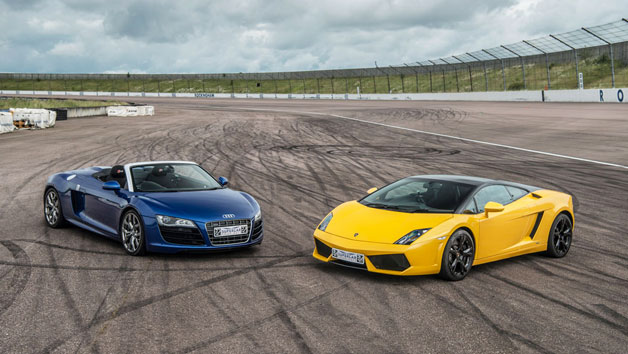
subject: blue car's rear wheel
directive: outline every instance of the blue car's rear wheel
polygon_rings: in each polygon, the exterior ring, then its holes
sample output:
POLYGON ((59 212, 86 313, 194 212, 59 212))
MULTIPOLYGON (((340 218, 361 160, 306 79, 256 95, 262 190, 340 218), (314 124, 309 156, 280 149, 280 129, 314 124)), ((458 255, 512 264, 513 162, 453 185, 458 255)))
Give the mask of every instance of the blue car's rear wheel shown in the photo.
POLYGON ((121 238, 124 249, 129 254, 135 256, 143 255, 145 252, 145 237, 143 224, 140 216, 134 211, 130 210, 123 215, 121 227, 121 238))
POLYGON ((443 252, 440 275, 443 279, 455 281, 461 280, 467 275, 471 268, 474 259, 475 249, 474 240, 468 231, 464 230, 458 230, 450 237, 443 252))
POLYGON ((65 225, 65 221, 62 210, 60 198, 58 193, 55 188, 51 188, 47 189, 44 195, 44 214, 46 222, 49 226, 53 228, 57 228, 61 227, 65 225))

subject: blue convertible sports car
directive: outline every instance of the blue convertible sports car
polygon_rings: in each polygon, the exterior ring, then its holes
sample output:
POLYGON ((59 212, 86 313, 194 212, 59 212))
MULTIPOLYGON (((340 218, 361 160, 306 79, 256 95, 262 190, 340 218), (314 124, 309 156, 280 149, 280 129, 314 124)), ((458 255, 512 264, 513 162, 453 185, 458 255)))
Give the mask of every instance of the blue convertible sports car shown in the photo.
POLYGON ((94 167, 54 174, 48 179, 44 195, 44 213, 46 222, 50 227, 57 228, 68 222, 85 229, 121 241, 127 253, 131 255, 142 255, 147 251, 171 253, 183 251, 202 251, 246 247, 262 243, 263 235, 263 222, 259 205, 249 194, 225 188, 228 182, 223 176, 217 180, 196 163, 181 161, 160 161, 135 163, 110 167, 94 167))

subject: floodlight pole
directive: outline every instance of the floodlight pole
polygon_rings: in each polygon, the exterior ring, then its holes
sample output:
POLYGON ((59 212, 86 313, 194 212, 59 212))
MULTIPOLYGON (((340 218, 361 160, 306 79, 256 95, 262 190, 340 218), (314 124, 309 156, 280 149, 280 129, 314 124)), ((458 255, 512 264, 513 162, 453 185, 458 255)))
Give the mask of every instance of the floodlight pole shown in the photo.
POLYGON ((488 92, 488 82, 486 66, 486 61, 482 61, 477 58, 470 53, 467 52, 466 54, 468 55, 479 62, 482 62, 483 66, 484 73, 485 79, 485 91, 488 92))
POLYGON ((502 68, 503 87, 503 90, 506 91, 506 84, 505 73, 505 69, 503 59, 501 59, 497 57, 489 52, 483 49, 482 50, 482 51, 495 58, 499 60, 500 60, 502 68))
POLYGON ((547 78, 548 86, 548 90, 551 89, 551 84, 550 71, 549 62, 548 53, 544 51, 525 40, 522 42, 537 50, 545 55, 546 62, 547 78))
POLYGON ((586 32, 603 41, 609 45, 610 53, 611 64, 612 84, 612 88, 615 88, 615 78, 614 59, 612 43, 608 41, 600 36, 597 35, 586 28, 582 26, 582 30, 586 32))
POLYGON ((503 45, 501 45, 501 47, 514 54, 520 58, 522 71, 522 75, 524 87, 524 91, 525 90, 527 89, 525 71, 524 60, 522 56, 515 52, 516 51, 511 50, 503 45))
POLYGON ((576 75, 578 86, 579 88, 579 69, 577 52, 576 48, 575 48, 551 34, 550 33, 550 37, 558 41, 573 50, 575 60, 576 68, 576 75))

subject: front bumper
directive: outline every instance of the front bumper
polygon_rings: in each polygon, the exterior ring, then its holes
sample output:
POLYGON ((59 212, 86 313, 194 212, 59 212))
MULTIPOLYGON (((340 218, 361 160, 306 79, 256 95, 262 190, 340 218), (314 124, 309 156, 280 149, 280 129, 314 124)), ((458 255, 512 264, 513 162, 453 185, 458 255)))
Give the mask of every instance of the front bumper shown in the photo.
POLYGON ((144 223, 146 238, 146 248, 148 252, 167 253, 192 252, 206 252, 244 248, 259 244, 263 241, 264 236, 263 227, 263 220, 257 228, 254 220, 251 219, 251 225, 255 226, 250 228, 248 239, 244 242, 229 244, 214 245, 210 240, 209 236, 205 227, 205 223, 195 222, 203 242, 195 244, 187 244, 173 243, 167 241, 154 218, 144 216, 144 223))
POLYGON ((403 245, 376 243, 353 240, 341 237, 317 229, 314 233, 315 245, 313 257, 324 262, 328 262, 378 273, 397 275, 422 275, 439 273, 442 255, 446 240, 440 240, 434 239, 416 243, 408 246, 403 245), (331 253, 331 248, 357 253, 365 255, 365 262, 364 266, 334 259, 331 253))

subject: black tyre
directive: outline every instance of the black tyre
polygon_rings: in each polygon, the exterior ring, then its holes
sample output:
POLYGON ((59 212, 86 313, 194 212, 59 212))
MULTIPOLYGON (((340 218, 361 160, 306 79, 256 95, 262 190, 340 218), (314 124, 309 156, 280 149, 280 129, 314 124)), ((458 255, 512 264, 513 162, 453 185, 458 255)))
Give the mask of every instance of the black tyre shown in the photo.
POLYGON ((122 218, 122 222, 120 228, 121 241, 125 250, 129 255, 136 256, 140 256, 145 254, 145 236, 143 223, 141 218, 137 212, 130 210, 125 213, 122 218))
POLYGON ((572 243, 573 231, 573 225, 569 216, 561 212, 555 219, 552 225, 548 239, 548 245, 546 253, 549 256, 555 258, 563 258, 568 252, 572 243))
POLYGON ((50 188, 45 191, 43 204, 44 208, 44 215, 47 225, 52 228, 59 228, 65 226, 67 223, 64 218, 60 199, 59 195, 56 189, 50 188))
POLYGON ((454 281, 462 280, 467 275, 471 268, 473 263, 475 252, 475 245, 471 234, 465 230, 458 230, 450 237, 443 252, 440 275, 444 279, 454 281))

